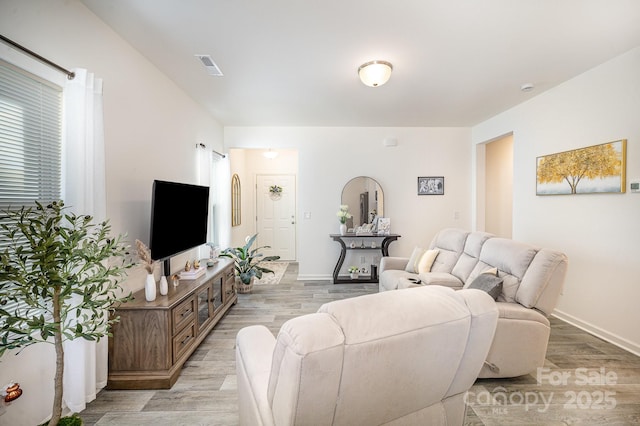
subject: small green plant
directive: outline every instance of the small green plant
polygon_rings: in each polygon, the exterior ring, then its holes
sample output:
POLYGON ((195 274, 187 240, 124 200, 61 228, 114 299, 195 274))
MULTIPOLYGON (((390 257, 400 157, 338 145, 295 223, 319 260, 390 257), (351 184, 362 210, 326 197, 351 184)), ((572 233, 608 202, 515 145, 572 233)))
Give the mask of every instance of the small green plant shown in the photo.
POLYGON ((94 225, 91 216, 65 213, 64 203, 60 201, 45 205, 36 202, 34 206, 5 210, 0 215, 0 238, 9 244, 0 256, 0 357, 9 350, 22 348, 37 343, 54 344, 56 356, 56 368, 54 380, 54 396, 51 419, 48 424, 52 426, 61 424, 64 360, 63 341, 76 339, 97 340, 110 334, 109 327, 118 319, 109 316, 115 304, 125 301, 129 296, 122 297, 122 288, 119 283, 126 276, 126 269, 132 267, 122 235, 112 239, 110 226, 107 221, 94 225))
POLYGON ((348 268, 348 272, 351 273, 357 273, 359 272, 359 268, 355 266, 351 266, 348 268))
POLYGON ((219 256, 230 258, 234 260, 234 267, 237 275, 242 283, 247 285, 251 283, 251 278, 255 276, 260 279, 264 273, 275 273, 271 270, 260 266, 258 262, 272 261, 280 259, 280 256, 265 256, 259 251, 264 248, 270 248, 270 246, 259 247, 251 249, 256 239, 258 234, 256 234, 247 239, 246 243, 243 247, 231 248, 226 248, 219 256))
POLYGON ((349 219, 353 216, 348 212, 349 206, 347 205, 340 205, 340 207, 337 213, 337 215, 341 224, 346 224, 347 219, 349 219))

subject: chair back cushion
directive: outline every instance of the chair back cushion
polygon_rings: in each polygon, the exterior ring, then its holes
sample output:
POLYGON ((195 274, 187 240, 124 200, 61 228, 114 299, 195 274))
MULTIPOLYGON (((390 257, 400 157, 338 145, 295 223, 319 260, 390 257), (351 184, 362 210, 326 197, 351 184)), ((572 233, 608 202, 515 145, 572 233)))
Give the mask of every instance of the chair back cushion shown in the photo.
POLYGON ((465 283, 478 262, 482 247, 488 239, 494 237, 493 234, 482 232, 471 232, 468 236, 465 242, 464 248, 451 273, 465 283))
POLYGON ((431 269, 432 272, 443 272, 450 273, 455 265, 464 249, 465 243, 469 232, 461 229, 451 228, 444 228, 435 235, 430 244, 429 249, 439 249, 438 257, 437 255, 431 269))

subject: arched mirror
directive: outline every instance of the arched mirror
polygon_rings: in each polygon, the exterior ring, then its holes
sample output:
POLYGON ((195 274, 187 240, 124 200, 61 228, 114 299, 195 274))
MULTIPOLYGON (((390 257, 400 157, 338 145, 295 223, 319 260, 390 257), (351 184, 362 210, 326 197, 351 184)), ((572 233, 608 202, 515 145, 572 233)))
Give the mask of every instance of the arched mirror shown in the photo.
POLYGON ((376 180, 372 178, 364 176, 360 176, 350 180, 344 187, 341 196, 341 204, 348 205, 352 218, 347 221, 347 226, 349 229, 364 225, 373 223, 376 218, 384 216, 384 197, 382 188, 376 180))

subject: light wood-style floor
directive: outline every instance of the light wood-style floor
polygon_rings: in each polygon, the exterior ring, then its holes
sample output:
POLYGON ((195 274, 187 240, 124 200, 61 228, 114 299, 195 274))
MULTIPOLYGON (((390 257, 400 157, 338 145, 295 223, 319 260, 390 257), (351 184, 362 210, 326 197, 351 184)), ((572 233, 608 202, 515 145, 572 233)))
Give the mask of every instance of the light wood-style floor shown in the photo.
MULTIPOLYGON (((186 364, 176 384, 169 390, 127 391, 103 390, 81 415, 87 425, 237 425, 237 402, 234 351, 235 335, 241 327, 262 323, 275 334, 286 320, 303 314, 315 312, 324 302, 377 292, 377 284, 350 284, 334 285, 327 282, 297 282, 297 264, 290 264, 280 285, 255 286, 252 294, 239 295, 239 301, 215 328, 186 364)), ((552 332, 544 371, 540 373, 539 384, 535 374, 512 379, 478 380, 468 395, 467 425, 625 425, 640 424, 640 358, 552 317, 552 332)))

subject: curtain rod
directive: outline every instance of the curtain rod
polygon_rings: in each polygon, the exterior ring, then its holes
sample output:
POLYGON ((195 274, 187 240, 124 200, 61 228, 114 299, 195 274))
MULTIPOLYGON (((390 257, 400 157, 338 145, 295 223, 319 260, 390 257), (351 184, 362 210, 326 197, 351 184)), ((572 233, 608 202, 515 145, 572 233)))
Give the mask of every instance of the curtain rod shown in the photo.
POLYGON ((66 74, 68 79, 71 80, 75 78, 75 73, 66 69, 47 59, 25 47, 24 47, 0 34, 0 39, 8 44, 29 55, 49 66, 57 70, 66 74))
MULTIPOLYGON (((212 153, 217 155, 221 158, 225 158, 226 156, 227 155, 218 152, 214 150, 211 150, 212 153)), ((196 146, 196 148, 199 148, 206 149, 206 145, 202 143, 197 143, 196 146)))

